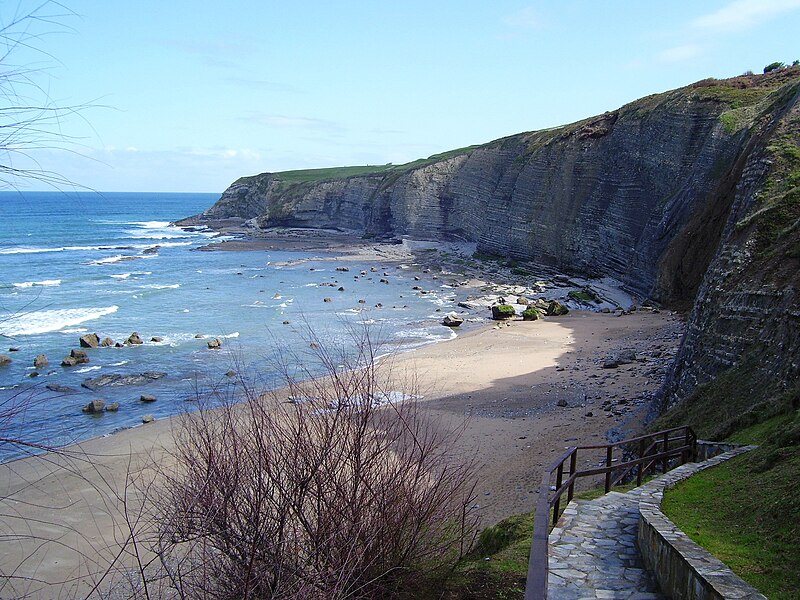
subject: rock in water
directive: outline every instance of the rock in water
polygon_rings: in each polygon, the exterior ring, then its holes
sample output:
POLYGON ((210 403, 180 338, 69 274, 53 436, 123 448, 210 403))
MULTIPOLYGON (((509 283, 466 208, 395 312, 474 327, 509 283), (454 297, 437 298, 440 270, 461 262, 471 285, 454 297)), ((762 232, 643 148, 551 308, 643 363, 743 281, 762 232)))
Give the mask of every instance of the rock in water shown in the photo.
POLYGON ((210 349, 215 349, 213 350, 221 349, 222 345, 222 341, 218 338, 214 338, 214 339, 208 341, 206 346, 210 349))
POLYGON ((105 407, 106 412, 116 412, 119 410, 119 406, 120 406, 119 402, 112 402, 105 407))
POLYGON ((126 341, 125 343, 128 345, 139 345, 143 344, 143 341, 138 333, 139 332, 133 332, 126 341))
POLYGON ((79 343, 81 347, 86 348, 97 348, 100 342, 99 336, 95 333, 83 335, 79 339, 79 343))
POLYGON ((94 391, 99 388, 109 386, 138 385, 145 384, 164 377, 168 374, 161 372, 142 372, 144 373, 127 375, 117 374, 107 374, 94 378, 86 379, 81 385, 86 388, 94 391))
POLYGON ((115 345, 115 342, 109 337, 104 337, 100 343, 101 346, 106 347, 110 347, 115 345))
POLYGON ((49 364, 49 361, 46 355, 40 354, 36 356, 33 362, 33 366, 37 369, 43 368, 49 364))
POLYGON ((0 355, 0 366, 5 366, 11 363, 12 359, 8 356, 3 354, 4 355, 0 355))
POLYGON ((155 343, 159 343, 163 341, 163 338, 160 336, 153 336, 150 341, 155 343))
POLYGON ((77 364, 81 364, 88 363, 89 359, 88 355, 85 351, 76 349, 72 349, 70 353, 70 357, 74 358, 77 362, 77 364))
POLYGON ((58 384, 47 384, 45 387, 49 390, 58 393, 66 394, 70 394, 79 393, 76 389, 58 384))
POLYGON ((455 315, 446 315, 442 321, 442 325, 455 328, 460 326, 464 321, 462 318, 455 315))
POLYGON ((156 397, 153 395, 146 394, 142 394, 140 397, 140 401, 147 403, 151 403, 156 401, 156 397))
POLYGON ((93 414, 102 412, 105 406, 105 402, 101 399, 97 399, 90 402, 82 408, 82 412, 93 414))
POLYGON ((150 423, 155 421, 155 417, 151 414, 147 414, 142 417, 142 423, 145 424, 150 423))

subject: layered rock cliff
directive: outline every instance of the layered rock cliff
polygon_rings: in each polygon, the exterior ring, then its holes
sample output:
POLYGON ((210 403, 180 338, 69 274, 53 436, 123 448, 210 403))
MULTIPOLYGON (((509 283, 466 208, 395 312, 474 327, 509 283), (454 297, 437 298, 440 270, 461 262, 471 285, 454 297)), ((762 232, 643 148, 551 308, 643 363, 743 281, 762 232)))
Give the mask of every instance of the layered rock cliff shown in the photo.
POLYGON ((695 387, 758 351, 765 360, 763 374, 772 374, 782 387, 796 385, 800 349, 796 290, 798 258, 798 193, 800 68, 789 68, 763 75, 704 81, 678 90, 641 99, 612 112, 568 126, 514 136, 404 165, 264 174, 237 180, 201 218, 242 218, 259 227, 282 226, 354 229, 370 236, 477 241, 478 251, 545 264, 566 272, 617 278, 638 296, 671 306, 694 307, 669 388, 668 405, 691 395, 695 387))

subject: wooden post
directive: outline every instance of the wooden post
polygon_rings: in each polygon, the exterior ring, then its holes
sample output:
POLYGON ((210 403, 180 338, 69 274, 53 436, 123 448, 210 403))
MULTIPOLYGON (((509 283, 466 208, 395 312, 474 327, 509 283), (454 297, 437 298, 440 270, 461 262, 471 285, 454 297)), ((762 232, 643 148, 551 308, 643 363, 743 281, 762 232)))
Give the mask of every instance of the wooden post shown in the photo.
MULTIPOLYGON (((643 475, 643 470, 645 466, 644 462, 640 462, 638 466, 637 479, 637 487, 642 485, 643 475)), ((645 446, 645 440, 644 438, 639 441, 639 448, 638 457, 640 460, 644 458, 645 446)))
POLYGON ((569 474, 571 481, 570 485, 568 489, 568 503, 572 500, 574 492, 574 481, 572 478, 576 471, 577 455, 577 447, 573 452, 570 459, 570 469, 569 474))
POLYGON ((556 494, 557 494, 554 506, 553 521, 554 527, 557 522, 559 517, 560 503, 560 490, 563 480, 563 461, 558 466, 557 470, 556 485, 556 494))
POLYGON ((612 460, 613 446, 609 445, 607 448, 606 464, 607 470, 605 478, 605 493, 609 492, 611 488, 611 481, 612 477, 611 470, 612 460))
MULTIPOLYGON (((663 435, 663 448, 662 452, 666 453, 669 449, 669 433, 665 431, 663 435)), ((669 469, 669 457, 665 455, 662 461, 662 472, 667 473, 669 469)))

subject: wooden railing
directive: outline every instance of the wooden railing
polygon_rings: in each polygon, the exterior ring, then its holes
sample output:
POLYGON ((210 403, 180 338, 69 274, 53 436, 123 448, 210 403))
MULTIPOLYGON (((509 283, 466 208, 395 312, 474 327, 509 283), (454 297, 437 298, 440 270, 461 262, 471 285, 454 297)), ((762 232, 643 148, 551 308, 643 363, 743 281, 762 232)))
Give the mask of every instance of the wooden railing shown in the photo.
POLYGON ((546 600, 548 575, 548 540, 552 513, 552 525, 556 524, 561 514, 562 496, 567 493, 567 503, 573 498, 575 481, 580 477, 604 475, 604 487, 606 493, 619 483, 632 480, 635 474, 637 485, 641 485, 644 476, 657 470, 664 472, 696 458, 696 447, 697 437, 690 427, 684 426, 625 440, 611 444, 570 447, 544 472, 539 490, 525 594, 525 600, 546 600), (577 471, 579 453, 584 454, 605 456, 601 466, 577 471), (615 450, 622 456, 615 459, 615 450))

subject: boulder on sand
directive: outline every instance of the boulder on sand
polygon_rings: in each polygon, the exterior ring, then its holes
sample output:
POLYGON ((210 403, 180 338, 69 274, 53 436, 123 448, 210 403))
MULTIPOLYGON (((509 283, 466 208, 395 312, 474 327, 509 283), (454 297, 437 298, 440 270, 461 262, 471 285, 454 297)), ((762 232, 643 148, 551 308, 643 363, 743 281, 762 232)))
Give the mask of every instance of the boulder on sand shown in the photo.
POLYGON ((499 304, 491 307, 492 315, 493 320, 502 320, 514 318, 516 316, 516 312, 515 308, 511 305, 507 304, 499 304))
POLYGON ((450 327, 459 327, 464 321, 464 319, 455 315, 446 315, 442 321, 442 325, 450 327))
POLYGON ((81 347, 86 348, 96 348, 100 343, 99 336, 95 333, 85 334, 79 338, 79 343, 81 347))

